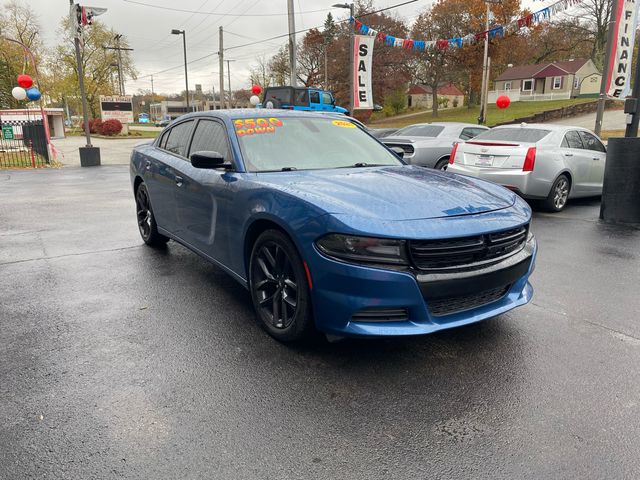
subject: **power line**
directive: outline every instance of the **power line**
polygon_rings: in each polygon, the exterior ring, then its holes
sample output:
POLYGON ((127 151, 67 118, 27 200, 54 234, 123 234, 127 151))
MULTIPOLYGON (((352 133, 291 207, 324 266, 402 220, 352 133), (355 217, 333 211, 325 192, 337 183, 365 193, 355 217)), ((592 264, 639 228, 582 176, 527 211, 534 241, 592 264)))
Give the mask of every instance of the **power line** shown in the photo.
MULTIPOLYGON (((125 2, 159 9, 172 11, 206 15, 215 15, 223 17, 226 16, 239 16, 238 14, 234 14, 230 12, 225 13, 215 12, 203 12, 196 10, 183 9, 172 7, 161 6, 134 0, 124 0, 125 2)), ((283 16, 287 16, 289 13, 272 13, 252 14, 248 14, 241 14, 242 16, 261 17, 283 16)), ((324 9, 310 10, 309 11, 299 12, 300 14, 315 13, 332 10, 329 8, 324 9)))
MULTIPOLYGON (((271 40, 274 40, 290 36, 288 33, 240 45, 233 46, 223 49, 223 51, 232 50, 267 42, 271 40)), ((407 1, 370 12, 365 14, 357 15, 356 18, 361 18, 378 13, 403 6, 409 4, 414 3, 419 0, 407 0, 407 1)), ((179 65, 138 77, 138 79, 149 77, 152 75, 157 75, 162 73, 180 68, 183 68, 184 65, 179 65)), ((190 61, 187 64, 189 65, 214 56, 220 54, 217 52, 213 52, 213 53, 205 55, 190 61)), ((307 32, 311 30, 324 27, 321 25, 296 31, 295 34, 307 32)), ((349 22, 351 19, 344 19, 335 23, 342 23, 349 22)), ((133 0, 124 0, 133 3, 140 3, 133 0)))

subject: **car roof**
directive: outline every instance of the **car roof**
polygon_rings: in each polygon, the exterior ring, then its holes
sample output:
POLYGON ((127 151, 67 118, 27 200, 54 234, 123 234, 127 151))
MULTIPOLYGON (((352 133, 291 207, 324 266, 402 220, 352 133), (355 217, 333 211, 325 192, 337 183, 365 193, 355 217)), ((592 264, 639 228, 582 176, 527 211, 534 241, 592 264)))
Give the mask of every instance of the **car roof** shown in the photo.
MULTIPOLYGON (((215 110, 199 112, 193 112, 183 115, 178 118, 201 117, 210 117, 222 119, 252 118, 269 116, 286 117, 304 117, 331 118, 335 119, 338 114, 334 112, 313 112, 301 110, 271 109, 257 108, 244 108, 240 109, 233 109, 215 110)), ((344 115, 340 114, 341 117, 351 120, 351 118, 344 115)))
POLYGON ((525 123, 517 124, 513 123, 515 124, 502 125, 494 127, 494 129, 513 128, 523 128, 540 129, 552 131, 557 132, 557 131, 574 130, 580 130, 590 132, 592 131, 583 127, 567 125, 547 123, 542 124, 536 123, 525 123))
POLYGON ((419 123, 407 125, 404 127, 400 127, 403 128, 418 126, 432 126, 455 127, 472 127, 487 128, 486 126, 461 122, 428 122, 426 123, 419 123))

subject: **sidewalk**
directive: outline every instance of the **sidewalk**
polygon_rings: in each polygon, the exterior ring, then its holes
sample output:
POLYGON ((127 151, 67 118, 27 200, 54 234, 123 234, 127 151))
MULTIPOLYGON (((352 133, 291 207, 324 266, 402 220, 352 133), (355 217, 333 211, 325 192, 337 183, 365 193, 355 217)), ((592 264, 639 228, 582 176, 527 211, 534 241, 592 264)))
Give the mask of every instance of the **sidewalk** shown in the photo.
MULTIPOLYGON (((92 138, 92 145, 100 148, 102 166, 103 165, 128 164, 132 148, 138 144, 152 142, 151 138, 116 139, 92 138)), ((65 166, 80 166, 79 148, 86 145, 86 140, 84 136, 69 136, 62 139, 53 139, 52 143, 59 153, 58 160, 65 166)))

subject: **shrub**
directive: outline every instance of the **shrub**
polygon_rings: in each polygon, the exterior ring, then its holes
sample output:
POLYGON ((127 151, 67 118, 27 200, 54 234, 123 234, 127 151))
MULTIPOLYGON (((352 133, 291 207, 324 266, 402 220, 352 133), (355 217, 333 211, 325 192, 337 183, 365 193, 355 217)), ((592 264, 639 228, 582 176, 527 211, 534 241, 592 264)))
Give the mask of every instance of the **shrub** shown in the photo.
MULTIPOLYGON (((102 123, 101 119, 97 118, 98 119, 90 119, 89 122, 89 127, 90 133, 94 134, 99 133, 100 128, 102 123)), ((83 121, 80 126, 83 131, 85 127, 83 121)))
POLYGON ((385 97, 384 107, 389 107, 396 115, 405 110, 407 106, 407 97, 405 89, 399 89, 392 92, 385 97))
POLYGON ((453 107, 456 108, 458 107, 459 103, 457 96, 455 99, 454 97, 453 103, 453 107))
POLYGON ((101 122, 100 127, 97 132, 106 136, 112 136, 120 134, 123 128, 122 124, 119 120, 115 119, 111 119, 101 122))

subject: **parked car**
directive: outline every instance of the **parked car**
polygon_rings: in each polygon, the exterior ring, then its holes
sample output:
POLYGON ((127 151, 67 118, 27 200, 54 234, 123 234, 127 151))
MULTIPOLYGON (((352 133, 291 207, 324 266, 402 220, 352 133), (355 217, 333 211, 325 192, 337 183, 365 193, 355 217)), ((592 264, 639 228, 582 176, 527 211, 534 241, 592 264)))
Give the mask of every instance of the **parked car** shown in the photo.
POLYGON ((169 119, 161 119, 163 120, 156 121, 155 124, 156 127, 163 127, 163 128, 167 126, 171 123, 171 120, 169 119))
POLYGON ((488 130, 488 128, 480 125, 448 122, 416 124, 402 128, 392 135, 383 138, 383 142, 390 147, 400 147, 405 151, 404 158, 410 164, 442 170, 446 170, 449 162, 449 157, 454 143, 471 139, 477 135, 488 130))
POLYGON ((472 140, 456 145, 452 152, 448 171, 485 179, 505 186, 527 199, 543 200, 545 208, 558 213, 565 207, 568 199, 601 195, 606 157, 606 149, 601 140, 587 129, 562 125, 542 124, 523 124, 496 127, 479 135, 472 140))
POLYGON ((159 246, 173 239, 222 268, 249 290, 259 323, 269 334, 282 341, 300 340, 317 330, 337 336, 378 336, 423 334, 481 321, 529 302, 533 293, 529 282, 537 247, 529 228, 532 210, 515 193, 492 183, 408 165, 347 117, 296 111, 270 111, 262 118, 258 109, 190 113, 179 118, 152 142, 133 148, 130 170, 140 235, 148 245, 159 246))
POLYGON ((331 92, 313 88, 303 88, 287 86, 282 86, 278 87, 269 87, 265 89, 262 103, 258 104, 256 108, 281 109, 287 109, 309 111, 314 111, 331 112, 345 114, 348 112, 345 108, 336 106, 334 98, 331 92))
POLYGON ((396 133, 398 130, 397 128, 368 128, 369 133, 373 136, 379 139, 387 137, 392 135, 396 133))

